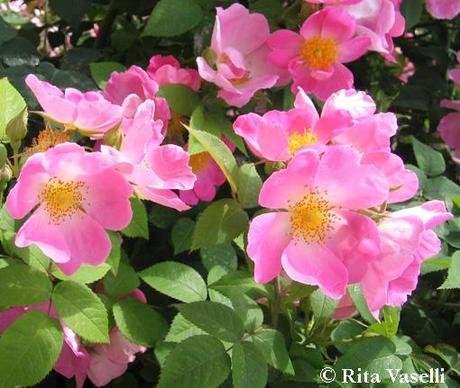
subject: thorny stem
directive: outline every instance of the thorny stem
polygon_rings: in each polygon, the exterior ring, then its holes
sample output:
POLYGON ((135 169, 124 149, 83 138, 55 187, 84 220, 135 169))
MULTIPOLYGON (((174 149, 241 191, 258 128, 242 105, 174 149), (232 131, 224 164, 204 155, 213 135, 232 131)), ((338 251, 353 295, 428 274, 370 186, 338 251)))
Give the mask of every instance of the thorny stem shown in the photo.
POLYGON ((274 329, 277 329, 278 325, 280 308, 281 298, 281 287, 279 277, 276 277, 274 284, 275 297, 272 306, 272 325, 274 329))

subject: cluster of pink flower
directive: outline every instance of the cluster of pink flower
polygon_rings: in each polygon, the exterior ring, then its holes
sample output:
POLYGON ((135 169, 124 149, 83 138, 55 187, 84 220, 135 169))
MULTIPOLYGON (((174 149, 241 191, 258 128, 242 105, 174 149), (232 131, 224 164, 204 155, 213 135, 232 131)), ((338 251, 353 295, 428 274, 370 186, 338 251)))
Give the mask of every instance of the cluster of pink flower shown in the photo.
MULTIPOLYGON (((306 19, 298 34, 288 30, 270 31, 266 18, 235 3, 227 9, 218 8, 211 46, 204 57, 197 59, 198 71, 181 67, 174 57, 153 56, 146 71, 136 66, 112 74, 103 91, 84 92, 71 88, 63 91, 31 74, 25 80, 43 109, 46 120, 63 128, 65 134, 75 131, 96 141, 92 151, 55 135, 56 142, 43 138, 48 146, 28 158, 6 200, 6 207, 12 218, 21 219, 30 215, 18 231, 15 242, 18 247, 37 246, 67 275, 75 273, 82 264, 98 265, 106 261, 112 245, 106 230, 120 231, 130 223, 132 216, 130 197, 134 194, 143 199, 182 211, 202 200, 211 201, 226 177, 206 151, 189 156, 186 144, 176 144, 168 138, 176 118, 165 100, 157 95, 161 85, 182 84, 198 92, 202 78, 219 86, 219 96, 231 105, 241 107, 251 100, 256 91, 293 82, 292 91, 297 94, 294 108, 288 111, 270 111, 261 116, 254 113, 241 115, 234 122, 234 131, 244 139, 254 155, 278 168, 264 183, 259 198, 259 205, 273 210, 253 218, 248 235, 248 254, 255 263, 256 282, 267 282, 282 274, 301 283, 318 286, 329 297, 342 300, 336 316, 341 319, 354 311, 347 293, 347 284, 360 283, 371 311, 376 317, 384 305, 401 305, 415 288, 422 262, 440 251, 440 242, 432 228, 451 218, 442 201, 431 201, 416 207, 390 212, 386 205, 410 200, 418 190, 417 177, 390 148, 390 139, 397 131, 396 116, 391 113, 377 113, 374 101, 364 93, 353 90, 353 75, 344 65, 373 50, 392 60, 392 38, 403 34, 404 20, 399 12, 399 0, 309 0, 328 5, 306 19), (326 102, 320 115, 306 93, 311 93, 326 102)), ((97 385, 103 385, 123 373, 136 352, 143 352, 146 348, 129 343, 115 328, 112 332, 110 345, 98 345, 85 349, 76 335, 62 323, 66 343, 54 369, 68 377, 76 375, 80 385, 87 376, 97 385)), ((458 127, 459 113, 452 113, 442 120, 439 131, 448 144, 459 152, 458 127)), ((26 308, 15 307, 0 314, 0 333, 27 310, 48 308, 43 306, 31 306, 26 308)), ((460 103, 442 102, 445 107, 459 109, 460 103)), ((460 74, 455 69, 450 75, 458 83, 460 74)), ((236 148, 224 139, 231 151, 236 148)))
POLYGON ((219 96, 231 105, 242 106, 248 102, 257 90, 283 85, 293 80, 292 90, 296 91, 298 86, 324 100, 332 93, 342 89, 347 89, 353 86, 353 74, 342 64, 356 60, 369 50, 374 50, 392 60, 393 45, 392 38, 401 35, 404 31, 404 20, 399 11, 400 0, 345 0, 319 2, 332 4, 310 16, 304 23, 298 33, 288 30, 278 30, 271 34, 268 23, 263 14, 249 13, 247 9, 237 3, 226 9, 218 8, 211 46, 205 58, 197 58, 199 72, 203 79, 214 83, 220 87, 219 96))
MULTIPOLYGON (((458 112, 448 114, 444 117, 441 120, 438 127, 438 132, 448 147, 454 150, 454 160, 458 163, 460 163, 460 100, 445 100, 447 99, 441 101, 441 106, 450 109, 455 110, 458 112)), ((460 90, 460 68, 449 71, 449 78, 454 81, 459 92, 460 90)), ((460 63, 460 50, 457 54, 457 59, 460 63)))
POLYGON ((377 317, 381 308, 386 305, 397 306, 403 304, 416 286, 422 261, 440 252, 441 243, 432 229, 452 217, 442 201, 430 201, 417 207, 391 212, 387 210, 387 205, 405 201, 413 197, 418 189, 418 179, 390 149, 390 138, 397 130, 396 116, 391 113, 375 113, 375 104, 367 94, 350 90, 343 90, 331 95, 326 101, 320 117, 308 96, 301 89, 296 97, 295 108, 287 112, 269 111, 262 117, 252 113, 240 116, 234 123, 235 131, 245 139, 251 150, 263 160, 281 162, 288 166, 272 174, 264 183, 259 198, 259 205, 273 210, 253 218, 248 235, 248 254, 255 264, 255 281, 265 283, 284 273, 290 278, 301 283, 318 286, 329 298, 342 299, 341 316, 354 310, 344 307, 351 301, 347 297, 347 284, 360 283, 371 311, 377 317))
MULTIPOLYGON (((60 323, 64 336, 64 343, 59 357, 54 366, 54 370, 69 379, 75 377, 77 388, 82 388, 87 377, 93 384, 99 387, 107 385, 112 380, 120 376, 126 372, 129 363, 135 361, 135 353, 146 352, 146 347, 134 344, 128 341, 115 326, 111 331, 109 344, 98 344, 86 348, 78 336, 68 327, 61 320, 60 323)), ((24 307, 14 307, 0 313, 0 335, 12 324, 27 312, 35 310, 46 312, 55 319, 59 319, 59 316, 53 307, 49 308, 48 304, 42 304, 24 307)), ((135 290, 128 297, 136 298, 142 302, 147 303, 145 296, 140 290, 135 290)))

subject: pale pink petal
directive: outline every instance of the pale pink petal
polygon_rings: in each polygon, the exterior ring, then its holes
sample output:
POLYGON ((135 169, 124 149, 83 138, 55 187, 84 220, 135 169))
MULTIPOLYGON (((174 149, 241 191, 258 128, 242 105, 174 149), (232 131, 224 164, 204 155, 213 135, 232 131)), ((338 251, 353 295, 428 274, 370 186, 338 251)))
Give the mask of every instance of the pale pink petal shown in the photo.
MULTIPOLYGON (((341 43, 347 41, 351 39, 355 31, 356 27, 356 23, 355 18, 348 13, 345 9, 337 8, 325 8, 324 10, 320 11, 325 13, 321 28, 321 36, 334 39, 336 42, 341 43)), ((361 48, 359 46, 359 51, 361 48)))
POLYGON ((271 35, 267 42, 268 45, 272 51, 268 57, 270 62, 275 65, 281 67, 287 67, 290 61, 300 55, 302 44, 304 39, 298 34, 289 30, 278 30, 271 34, 271 35))
POLYGON ((314 184, 321 190, 326 191, 329 199, 335 205, 350 209, 365 209, 371 207, 380 205, 387 200, 389 185, 383 174, 376 167, 369 165, 360 165, 360 154, 350 146, 331 146, 324 154, 319 165, 314 184))
POLYGON ((8 194, 5 205, 8 212, 14 219, 21 219, 31 211, 39 202, 38 196, 46 183, 50 178, 49 174, 45 170, 43 166, 43 154, 35 154, 29 158, 23 167, 15 185, 8 194))
POLYGON ((155 203, 165 206, 170 207, 179 211, 185 211, 191 208, 183 202, 172 190, 165 190, 148 187, 137 186, 135 189, 141 196, 155 203))
POLYGON ((347 270, 341 261, 328 248, 318 245, 308 245, 302 242, 291 241, 282 254, 282 267, 290 278, 301 283, 311 285, 316 285, 328 296, 334 299, 339 299, 345 295, 348 278, 347 270))
POLYGON ((248 246, 247 250, 249 257, 255 262, 254 273, 256 282, 261 283, 265 283, 270 281, 280 274, 281 270, 281 256, 283 251, 289 243, 290 239, 290 225, 289 214, 285 212, 278 212, 276 213, 268 213, 257 216, 251 222, 248 234, 248 246))
POLYGON ((307 150, 307 151, 297 154, 291 161, 286 169, 273 173, 264 183, 259 196, 259 204, 264 207, 275 209, 286 209, 305 196, 313 187, 314 178, 318 168, 319 160, 319 156, 315 151, 307 150))
POLYGON ((426 7, 428 11, 434 18, 439 19, 446 19, 450 20, 456 17, 460 12, 460 2, 456 0, 427 0, 426 7))

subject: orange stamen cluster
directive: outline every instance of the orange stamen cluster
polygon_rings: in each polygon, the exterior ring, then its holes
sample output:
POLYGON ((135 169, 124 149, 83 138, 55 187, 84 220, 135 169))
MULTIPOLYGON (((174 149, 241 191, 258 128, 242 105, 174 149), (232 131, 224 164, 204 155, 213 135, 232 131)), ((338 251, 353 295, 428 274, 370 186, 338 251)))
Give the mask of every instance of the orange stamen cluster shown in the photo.
POLYGON ((339 55, 339 48, 337 42, 331 38, 326 38, 319 36, 313 37, 304 41, 301 51, 301 58, 308 67, 313 70, 325 70, 332 64, 336 62, 339 55))
POLYGON ((338 218, 336 214, 332 211, 333 207, 322 193, 317 190, 313 190, 301 200, 289 208, 290 213, 291 229, 292 237, 296 240, 302 240, 309 244, 314 244, 323 242, 329 232, 334 230, 334 225, 338 218))
POLYGON ((66 142, 70 140, 70 138, 68 134, 64 132, 53 130, 48 128, 39 132, 38 136, 33 139, 31 146, 26 148, 26 152, 29 156, 40 152, 44 152, 53 147, 59 144, 66 142))
POLYGON ((52 177, 47 183, 39 195, 39 199, 44 209, 48 214, 52 223, 59 224, 74 215, 78 210, 82 210, 83 201, 86 199, 84 198, 85 184, 80 181, 74 181, 66 182, 52 177))

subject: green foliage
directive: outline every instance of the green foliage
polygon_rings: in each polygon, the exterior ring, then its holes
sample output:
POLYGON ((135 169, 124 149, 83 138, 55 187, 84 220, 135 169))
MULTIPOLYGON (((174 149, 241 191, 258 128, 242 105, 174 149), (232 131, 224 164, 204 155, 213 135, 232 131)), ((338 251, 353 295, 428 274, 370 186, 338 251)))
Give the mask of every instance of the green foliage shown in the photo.
POLYGON ((185 116, 191 116, 193 111, 200 103, 200 99, 197 93, 196 94, 193 90, 186 86, 178 84, 168 84, 161 87, 157 95, 166 99, 170 108, 175 112, 185 116))
POLYGON ((171 234, 171 238, 174 248, 174 255, 187 251, 191 248, 193 232, 195 227, 195 222, 188 218, 180 218, 176 223, 172 229, 171 234))
POLYGON ((210 204, 198 218, 193 235, 192 245, 192 249, 208 247, 225 243, 231 241, 247 229, 248 223, 248 217, 246 213, 235 200, 227 199, 223 199, 210 204))
POLYGON ((224 347, 221 342, 212 336, 202 335, 197 335, 189 338, 177 345, 168 356, 165 362, 160 378, 158 388, 178 388, 186 386, 190 388, 210 388, 217 387, 224 382, 230 371, 230 359, 226 352, 224 347))
POLYGON ((165 329, 165 322, 161 315, 155 311, 152 307, 134 298, 129 298, 116 303, 113 307, 113 314, 117 325, 123 335, 134 343, 149 346, 154 345, 164 335, 165 329))
POLYGON ((52 285, 46 274, 26 265, 19 264, 15 264, 4 268, 0 269, 0 304, 10 306, 26 306, 48 302, 51 296, 52 285))
POLYGON ((106 308, 99 298, 86 285, 72 281, 63 281, 55 287, 52 298, 53 305, 63 322, 78 335, 89 341, 99 343, 109 343, 108 318, 106 308))
POLYGON ((133 212, 133 216, 131 222, 122 232, 126 236, 131 238, 140 237, 147 239, 149 238, 148 219, 146 210, 143 202, 136 198, 131 198, 131 207, 133 212))
POLYGON ((241 342, 234 345, 232 353, 232 374, 233 386, 236 388, 244 388, 248 387, 259 388, 263 388, 266 386, 268 375, 268 369, 263 355, 259 349, 252 343, 248 342, 241 342))
POLYGON ((194 302, 178 306, 178 308, 183 317, 204 331, 224 341, 231 342, 236 342, 244 335, 244 326, 239 316, 230 308, 222 304, 214 302, 204 301, 202 302, 194 302))
POLYGON ((19 385, 26 386, 34 385, 38 383, 49 373, 60 354, 63 343, 63 335, 58 321, 49 317, 42 311, 29 311, 13 323, 4 333, 0 339, 0 387, 8 388, 19 385))
POLYGON ((155 265, 144 270, 139 274, 142 280, 150 286, 160 292, 173 298, 186 303, 205 300, 207 296, 207 292, 206 285, 199 273, 189 266, 175 262, 164 262, 155 265))
POLYGON ((203 14, 198 2, 194 0, 160 0, 154 8, 147 22, 147 24, 143 32, 143 36, 153 36, 168 37, 182 34, 188 31, 197 25, 201 21, 203 14))
POLYGON ((412 143, 415 156, 419 167, 429 176, 436 176, 442 174, 445 170, 446 167, 444 159, 441 153, 426 145, 422 143, 415 138, 412 138, 412 143))

